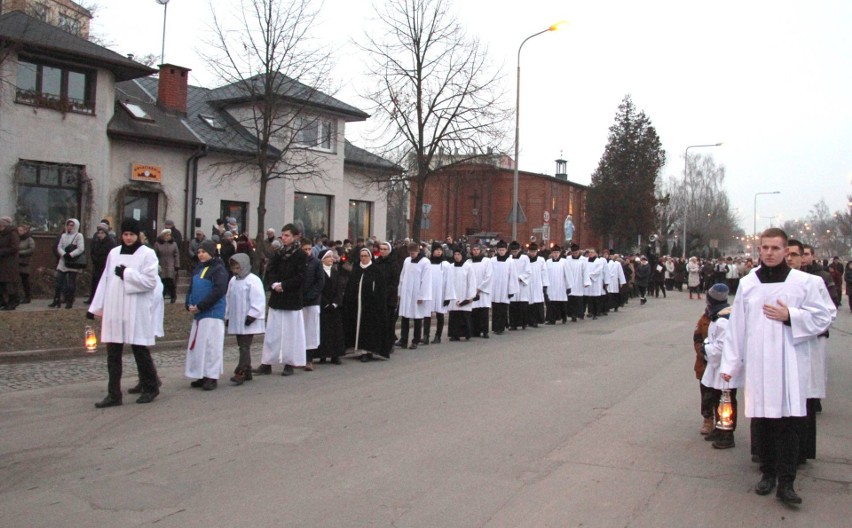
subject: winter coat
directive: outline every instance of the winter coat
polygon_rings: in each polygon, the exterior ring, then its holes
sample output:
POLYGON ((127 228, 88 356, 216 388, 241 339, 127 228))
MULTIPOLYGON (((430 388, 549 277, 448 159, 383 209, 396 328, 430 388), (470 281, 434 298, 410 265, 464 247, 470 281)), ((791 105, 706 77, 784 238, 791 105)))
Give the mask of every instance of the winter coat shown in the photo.
POLYGON ((326 275, 323 269, 322 263, 315 257, 306 255, 307 259, 305 274, 305 282, 303 288, 303 300, 304 306, 315 306, 320 305, 326 275))
POLYGON ((115 240, 107 234, 102 240, 95 236, 91 242, 90 255, 92 267, 93 270, 104 270, 108 256, 111 250, 117 245, 115 240))
POLYGON ((179 247, 173 240, 169 241, 159 240, 154 244, 154 249, 158 257, 160 265, 160 277, 164 279, 174 279, 176 276, 176 268, 180 268, 179 247))
POLYGON ((637 286, 648 288, 651 276, 651 270, 650 265, 646 264, 640 264, 636 269, 636 278, 635 282, 637 286))
POLYGON ((688 276, 687 283, 688 287, 693 288, 698 287, 700 283, 701 279, 700 274, 701 268, 697 262, 690 262, 687 266, 688 276))
POLYGON ((228 289, 228 274, 222 261, 217 258, 213 258, 201 264, 194 270, 187 297, 186 306, 196 306, 200 312, 194 315, 194 319, 198 320, 206 318, 225 319, 226 301, 225 297, 228 289))
POLYGON ((70 234, 63 230, 56 248, 56 252, 60 257, 56 269, 61 272, 72 272, 79 273, 82 269, 73 269, 66 267, 64 255, 66 254, 66 248, 73 244, 77 247, 68 253, 72 257, 77 257, 85 252, 85 239, 79 231, 80 225, 78 219, 71 219, 67 220, 74 223, 74 228, 70 234))
POLYGON ((31 261, 35 248, 35 241, 30 232, 29 231, 20 236, 18 259, 19 267, 19 274, 32 274, 32 266, 31 261))
POLYGON ((0 283, 17 283, 19 280, 19 252, 20 240, 15 226, 6 226, 0 233, 0 283))
POLYGON ((305 282, 307 255, 297 247, 288 252, 288 247, 283 247, 276 252, 267 268, 266 282, 270 288, 276 283, 280 283, 282 288, 281 292, 272 289, 269 304, 269 309, 290 310, 301 310, 303 306, 303 286, 305 282))

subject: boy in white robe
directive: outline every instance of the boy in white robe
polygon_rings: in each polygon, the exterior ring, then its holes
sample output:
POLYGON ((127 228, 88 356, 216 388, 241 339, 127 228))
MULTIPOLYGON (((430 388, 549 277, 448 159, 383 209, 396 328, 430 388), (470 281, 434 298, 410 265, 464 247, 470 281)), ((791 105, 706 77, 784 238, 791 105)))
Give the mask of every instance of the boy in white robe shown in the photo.
POLYGON ((432 289, 431 268, 430 262, 420 251, 419 244, 411 242, 408 246, 409 257, 405 259, 400 276, 398 290, 398 297, 399 315, 402 319, 401 324, 401 336, 396 346, 402 348, 416 349, 421 339, 423 319, 431 314, 432 289), (412 341, 408 344, 410 324, 414 320, 414 333, 412 341))
POLYGON ((455 295, 451 303, 449 314, 449 324, 448 335, 451 341, 459 341, 463 337, 468 341, 471 336, 471 322, 472 302, 476 295, 476 278, 470 263, 465 257, 461 249, 457 247, 453 251, 453 264, 451 265, 450 278, 455 295))
POLYGON ((570 290, 568 283, 568 269, 565 260, 561 258, 561 249, 558 245, 551 248, 551 258, 546 262, 549 284, 547 302, 547 320, 545 324, 550 325, 554 325, 558 319, 562 319, 564 325, 567 321, 568 312, 567 308, 568 294, 570 290))
POLYGON ((525 330, 527 326, 527 315, 530 297, 530 284, 532 271, 529 257, 522 252, 520 244, 516 241, 509 243, 509 250, 512 256, 510 262, 514 270, 518 291, 518 293, 511 299, 509 309, 509 328, 513 331, 519 328, 525 330))
MULTIPOLYGON (((429 310, 435 314, 437 324, 432 344, 440 344, 446 315, 450 304, 456 298, 450 278, 450 269, 452 265, 444 256, 443 246, 436 242, 432 244, 430 261, 431 271, 431 284, 432 298, 429 303, 429 310)), ((431 314, 423 319, 423 346, 430 344, 431 322, 431 314)))
POLYGON ((160 382, 148 347, 155 343, 155 334, 162 325, 162 311, 157 311, 156 303, 162 303, 162 298, 157 289, 161 285, 158 272, 158 260, 153 250, 141 244, 139 239, 142 227, 139 221, 130 218, 123 221, 121 227, 121 244, 111 250, 107 257, 106 265, 94 297, 85 317, 92 320, 96 315, 102 318, 101 341, 107 344, 107 364, 109 376, 107 397, 94 405, 98 408, 117 406, 122 404, 121 378, 122 374, 122 352, 124 344, 131 344, 138 370, 140 395, 136 401, 141 404, 150 403, 159 393, 160 382))
POLYGON ((547 293, 549 285, 549 278, 544 256, 539 256, 538 251, 538 245, 535 243, 530 243, 528 247, 527 258, 529 262, 530 275, 529 276, 529 294, 527 310, 527 324, 533 328, 537 328, 545 322, 544 304, 547 297, 547 293))
POLYGON ((229 263, 232 275, 226 296, 226 311, 227 333, 236 336, 239 353, 239 360, 233 376, 229 380, 235 385, 241 385, 246 381, 252 380, 251 363, 251 347, 254 335, 263 334, 265 330, 266 296, 261 279, 251 272, 251 264, 249 256, 244 253, 238 253, 230 258, 229 263))
POLYGON ((772 227, 762 233, 760 239, 761 266, 741 280, 726 333, 720 372, 725 382, 744 372, 745 415, 750 417, 758 432, 758 453, 762 478, 755 488, 756 494, 767 495, 778 485, 776 496, 785 504, 800 504, 802 500, 793 489, 799 453, 799 435, 805 419, 809 368, 808 341, 826 330, 831 322, 831 312, 819 290, 804 272, 791 269, 785 260, 787 237, 785 231, 772 227))
POLYGON ((194 388, 202 388, 206 391, 217 389, 218 379, 223 372, 224 324, 226 303, 225 296, 227 292, 229 276, 224 264, 218 257, 215 243, 211 241, 203 241, 197 253, 199 265, 194 271, 187 296, 186 307, 193 316, 186 356, 185 377, 195 380, 189 384, 194 388))
POLYGON ((472 312, 471 316, 472 334, 476 337, 488 338, 489 334, 488 330, 489 310, 491 306, 491 298, 493 265, 492 260, 485 256, 482 250, 482 246, 478 244, 471 245, 471 266, 474 272, 477 288, 477 293, 472 304, 472 312))
POLYGON ((580 248, 578 244, 571 244, 571 254, 565 260, 565 264, 568 276, 568 312, 571 318, 572 322, 577 322, 578 318, 584 318, 584 302, 585 288, 591 285, 587 270, 587 259, 581 255, 580 248))
POLYGON ((519 292, 519 288, 516 271, 512 264, 513 260, 507 249, 507 242, 500 240, 496 246, 496 255, 491 258, 492 266, 492 332, 496 335, 503 335, 509 323, 509 311, 510 303, 519 292))

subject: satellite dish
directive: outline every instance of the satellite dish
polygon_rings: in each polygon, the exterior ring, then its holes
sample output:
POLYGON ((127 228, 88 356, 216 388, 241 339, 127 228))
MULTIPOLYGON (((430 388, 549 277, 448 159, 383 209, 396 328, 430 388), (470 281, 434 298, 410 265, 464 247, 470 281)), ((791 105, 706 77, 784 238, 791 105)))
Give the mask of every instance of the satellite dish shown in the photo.
POLYGON ((156 0, 157 3, 161 5, 165 5, 170 1, 168 0, 156 0))

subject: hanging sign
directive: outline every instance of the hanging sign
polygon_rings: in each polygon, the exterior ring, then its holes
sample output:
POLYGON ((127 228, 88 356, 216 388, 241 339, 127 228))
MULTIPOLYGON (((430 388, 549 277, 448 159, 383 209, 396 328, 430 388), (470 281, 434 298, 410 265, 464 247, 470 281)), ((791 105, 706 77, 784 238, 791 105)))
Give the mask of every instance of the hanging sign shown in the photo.
POLYGON ((141 164, 133 164, 131 171, 131 180, 138 181, 154 182, 158 183, 161 182, 161 178, 162 172, 161 167, 141 164))

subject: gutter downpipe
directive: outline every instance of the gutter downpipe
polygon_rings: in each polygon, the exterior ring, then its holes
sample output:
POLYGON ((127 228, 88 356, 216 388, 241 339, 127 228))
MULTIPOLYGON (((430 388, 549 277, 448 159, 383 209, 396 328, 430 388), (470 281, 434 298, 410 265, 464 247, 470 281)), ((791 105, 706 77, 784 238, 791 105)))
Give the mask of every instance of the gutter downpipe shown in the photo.
POLYGON ((186 174, 185 178, 186 188, 186 194, 188 202, 186 210, 184 227, 185 239, 189 240, 195 236, 196 201, 197 195, 198 160, 208 155, 208 149, 207 145, 203 145, 188 158, 186 164, 186 174))

